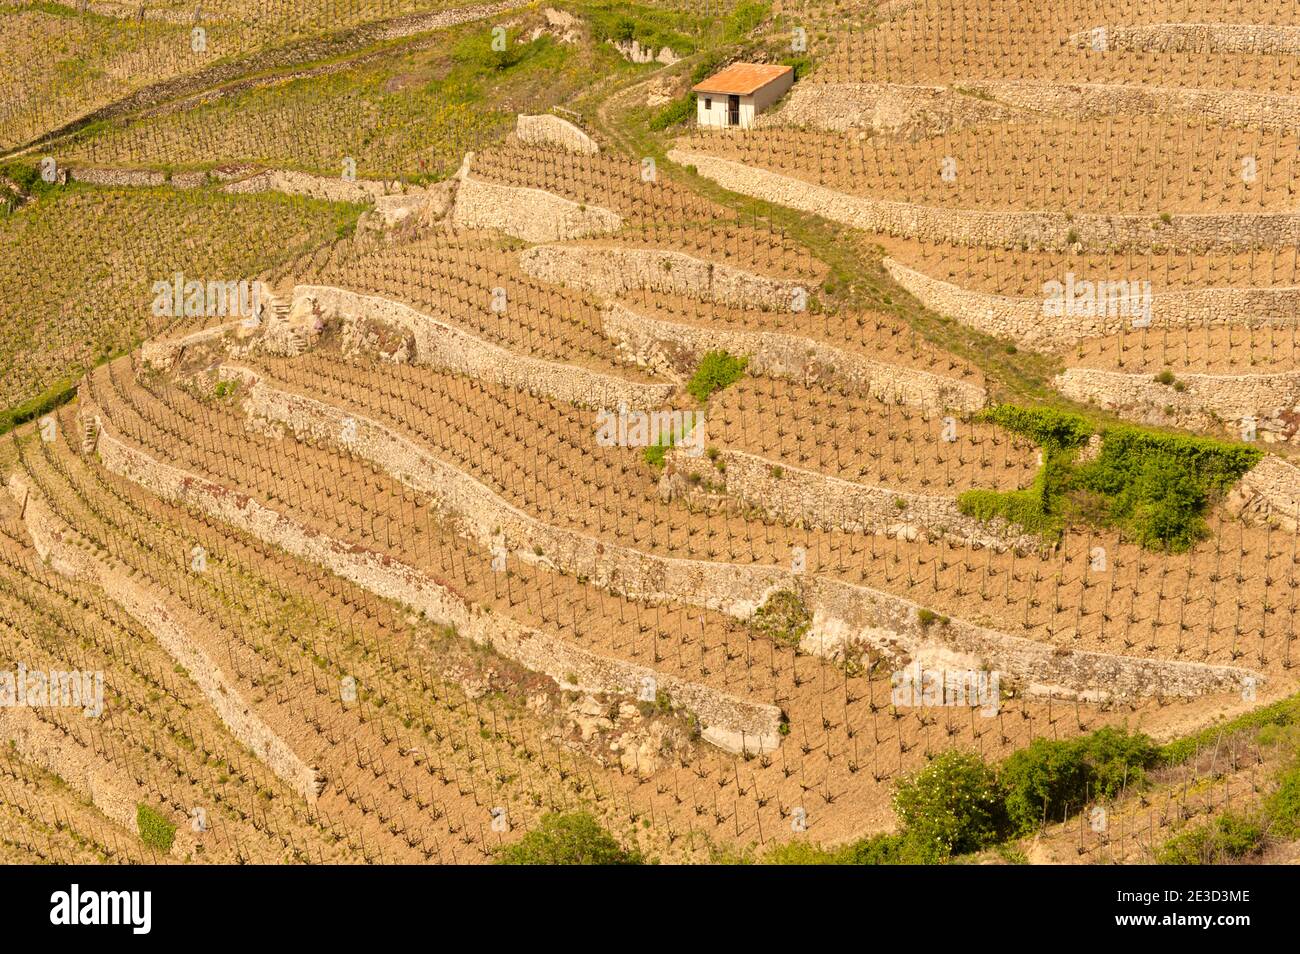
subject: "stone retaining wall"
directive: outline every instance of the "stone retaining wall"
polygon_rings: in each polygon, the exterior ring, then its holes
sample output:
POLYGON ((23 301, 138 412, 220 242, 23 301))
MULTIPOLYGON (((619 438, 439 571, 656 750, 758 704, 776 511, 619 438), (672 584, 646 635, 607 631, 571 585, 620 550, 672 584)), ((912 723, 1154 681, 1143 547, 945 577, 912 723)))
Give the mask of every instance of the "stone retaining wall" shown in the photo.
POLYGON ((856 128, 911 135, 934 135, 977 123, 1062 116, 1088 120, 1117 114, 1195 119, 1216 124, 1285 132, 1300 124, 1300 97, 1247 91, 1110 84, 1069 84, 1029 81, 967 80, 947 86, 924 86, 900 84, 819 84, 814 81, 795 85, 791 106, 771 115, 770 124, 805 125, 837 131, 856 128))
POLYGON ((603 310, 603 330, 630 362, 679 379, 692 371, 709 350, 721 349, 749 357, 748 373, 799 381, 805 384, 844 384, 884 400, 898 400, 921 407, 970 411, 984 407, 987 392, 979 385, 871 359, 812 339, 783 333, 689 325, 645 317, 618 303, 609 303, 603 310))
POLYGON ((1275 522, 1288 531, 1293 533, 1300 529, 1300 469, 1290 462, 1269 453, 1240 480, 1229 497, 1228 506, 1233 511, 1265 521, 1275 522))
POLYGON ((1239 433, 1243 418, 1255 418, 1258 432, 1264 440, 1292 440, 1300 423, 1300 372, 1246 375, 1176 373, 1174 378, 1184 386, 1182 391, 1156 381, 1153 374, 1135 374, 1092 368, 1069 368, 1056 377, 1054 385, 1066 397, 1117 412, 1121 417, 1140 422, 1239 433))
POLYGON ((169 185, 179 188, 189 188, 204 184, 207 179, 206 173, 177 173, 170 177, 162 171, 119 168, 74 167, 69 169, 71 180, 103 187, 153 187, 169 185))
POLYGON ((595 154, 599 152, 599 148, 589 135, 573 123, 551 114, 530 115, 521 114, 517 116, 515 135, 520 141, 531 145, 556 146, 567 151, 582 154, 595 154))
POLYGON ((251 194, 273 191, 330 201, 369 204, 375 202, 380 196, 402 194, 402 183, 365 180, 350 181, 339 177, 329 177, 290 170, 270 169, 222 186, 221 191, 234 194, 251 194))
POLYGON ((614 297, 633 289, 642 289, 670 294, 679 294, 732 306, 779 311, 791 311, 800 290, 810 292, 809 284, 760 275, 724 264, 711 262, 674 250, 595 246, 562 246, 542 245, 523 250, 519 255, 520 267, 530 276, 549 282, 574 286, 605 296, 614 297))
MULTIPOLYGON (((932 277, 886 257, 882 264, 897 283, 927 307, 987 334, 1012 339, 1030 348, 1061 350, 1072 346, 1083 338, 1114 334, 1132 326, 1132 318, 1121 315, 1080 316, 1044 316, 1042 299, 1014 298, 975 291, 932 277)), ((1300 312, 1300 287, 1236 288, 1225 287, 1156 293, 1151 296, 1151 327, 1211 326, 1245 324, 1294 324, 1300 312)), ((1124 276, 1082 274, 1089 280, 1114 280, 1124 276)))
MULTIPOLYGON (((157 806, 157 798, 108 761, 53 724, 41 720, 34 710, 22 707, 0 708, 0 738, 12 743, 22 757, 59 777, 71 788, 85 797, 107 818, 138 838, 137 805, 157 806)), ((177 860, 193 855, 196 841, 186 820, 173 820, 177 827, 169 855, 177 860)))
POLYGON ((437 367, 586 407, 615 408, 621 405, 642 410, 661 406, 671 393, 671 384, 643 384, 577 366, 555 363, 522 355, 490 343, 403 304, 382 297, 362 295, 332 286, 298 285, 293 292, 293 309, 304 307, 304 302, 314 302, 317 308, 336 313, 346 322, 378 322, 409 336, 412 362, 437 367))
POLYGON ((123 442, 106 427, 99 438, 98 452, 105 468, 174 503, 201 511, 304 560, 311 562, 377 595, 398 602, 443 625, 454 627, 459 635, 491 648, 531 670, 551 676, 563 687, 589 692, 638 693, 646 677, 700 719, 705 739, 729 752, 765 752, 779 747, 781 713, 777 707, 738 699, 709 687, 620 660, 601 656, 462 599, 452 589, 383 553, 340 541, 310 530, 246 496, 159 461, 123 442))
POLYGON ((9 490, 14 499, 24 501, 23 522, 41 559, 62 575, 93 583, 143 625, 173 659, 185 669, 231 734, 248 748, 276 775, 310 804, 314 804, 324 784, 316 769, 308 764, 257 715, 211 657, 190 634, 186 625, 160 600, 122 566, 111 566, 47 506, 41 494, 17 473, 9 477, 9 490))
MULTIPOLYGON (((1063 698, 1097 699, 1165 694, 1185 695, 1234 690, 1249 673, 1245 670, 1059 650, 1056 646, 1007 635, 955 619, 934 630, 922 624, 918 605, 872 589, 777 566, 716 563, 660 557, 541 523, 501 500, 474 479, 432 457, 410 441, 379 424, 309 398, 262 385, 253 388, 246 410, 270 423, 282 425, 304 440, 328 444, 376 463, 394 478, 435 499, 440 510, 459 522, 460 532, 483 545, 499 547, 515 558, 586 577, 592 583, 636 598, 671 601, 710 608, 745 621, 777 590, 800 591, 813 614, 813 628, 800 647, 808 652, 834 657, 861 643, 898 657, 930 658, 958 651, 979 656, 983 663, 1026 685, 1028 691, 1063 698), (345 446, 342 440, 344 422, 351 420, 355 436, 345 446), (1105 675, 1102 682, 1090 681, 1096 673, 1105 675)), ((251 372, 225 367, 223 374, 244 377, 251 372)))
POLYGON ((760 511, 792 525, 854 533, 875 533, 910 540, 929 534, 946 536, 982 547, 1035 549, 1040 543, 1036 538, 1016 532, 1002 523, 986 523, 961 514, 954 497, 924 494, 850 482, 832 476, 776 462, 763 457, 731 449, 714 448, 716 458, 692 458, 680 445, 667 453, 667 466, 660 482, 660 495, 666 499, 680 498, 708 507, 739 504, 741 508, 760 511), (702 476, 702 481, 692 481, 692 475, 702 476))
POLYGON ((458 175, 459 183, 451 220, 460 229, 494 229, 530 242, 555 242, 608 234, 619 230, 623 224, 622 215, 600 206, 584 205, 540 189, 502 185, 473 178, 469 173, 473 153, 468 153, 458 175))
POLYGON ((1099 41, 1104 51, 1215 53, 1242 53, 1276 55, 1300 55, 1300 27, 1279 25, 1224 23, 1163 23, 1146 25, 1105 25, 1073 34, 1069 40, 1079 48, 1092 49, 1099 41))
POLYGON ((780 109, 756 117, 756 127, 785 126, 808 127, 838 132, 865 129, 912 139, 955 131, 965 127, 1034 116, 1032 111, 956 92, 945 86, 907 85, 883 83, 837 84, 805 82, 795 84, 780 109))
POLYGON ((1300 243, 1300 212, 1236 213, 1174 213, 1167 224, 1154 215, 1144 215, 948 209, 852 195, 733 160, 674 149, 667 156, 675 162, 695 166, 699 173, 728 189, 867 231, 923 240, 990 247, 1026 246, 1030 248, 1064 250, 1079 241, 1086 247, 1101 249, 1145 248, 1154 245, 1186 251, 1272 247, 1300 243))

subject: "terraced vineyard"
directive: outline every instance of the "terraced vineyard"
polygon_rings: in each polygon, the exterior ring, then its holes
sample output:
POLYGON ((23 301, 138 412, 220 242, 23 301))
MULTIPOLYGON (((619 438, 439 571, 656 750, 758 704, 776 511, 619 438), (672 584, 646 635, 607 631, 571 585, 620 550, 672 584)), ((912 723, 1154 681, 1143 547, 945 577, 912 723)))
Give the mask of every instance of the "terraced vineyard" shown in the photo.
POLYGON ((14 690, 0 709, 0 857, 16 863, 332 864, 629 862, 1232 862, 1297 858, 1294 650, 1300 569, 1300 377, 1296 347, 1295 12, 1276 3, 947 0, 727 5, 718 18, 667 0, 622 7, 578 0, 541 9, 411 3, 213 5, 208 61, 155 54, 196 27, 177 4, 18 5, 0 15, 0 46, 39 49, 33 79, 6 95, 0 269, 5 286, 0 476, 0 635, 14 690), (794 88, 749 129, 697 127, 689 87, 728 62, 787 62, 798 71, 794 88), (65 77, 60 42, 80 51, 91 77, 65 77))

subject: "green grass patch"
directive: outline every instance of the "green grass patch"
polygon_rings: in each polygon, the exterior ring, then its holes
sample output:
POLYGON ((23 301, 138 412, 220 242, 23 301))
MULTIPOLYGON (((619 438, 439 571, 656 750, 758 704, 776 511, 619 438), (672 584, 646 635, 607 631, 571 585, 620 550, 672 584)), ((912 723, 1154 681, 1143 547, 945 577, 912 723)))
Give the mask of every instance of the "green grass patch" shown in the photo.
POLYGON ((177 827, 154 809, 140 802, 137 806, 137 827, 140 838, 146 845, 162 854, 167 854, 171 849, 177 827))
POLYGON ((706 401, 715 393, 731 385, 743 375, 749 361, 748 357, 736 357, 723 350, 714 350, 704 355, 692 377, 686 386, 687 391, 700 402, 706 401))

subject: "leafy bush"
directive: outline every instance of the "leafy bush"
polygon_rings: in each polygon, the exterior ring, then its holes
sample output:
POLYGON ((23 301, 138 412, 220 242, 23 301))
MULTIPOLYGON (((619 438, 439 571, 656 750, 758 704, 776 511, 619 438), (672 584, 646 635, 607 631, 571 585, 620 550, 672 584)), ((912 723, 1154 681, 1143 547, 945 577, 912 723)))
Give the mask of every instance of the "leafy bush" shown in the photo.
POLYGON ((517 842, 501 849, 496 859, 496 864, 509 865, 635 865, 644 863, 640 852, 626 850, 587 812, 575 812, 565 814, 551 813, 541 818, 536 829, 529 832, 517 842))
POLYGON ((705 354, 691 379, 687 384, 687 391, 700 402, 706 401, 713 394, 729 386, 742 376, 748 364, 748 357, 736 357, 725 351, 717 350, 705 354))
POLYGON ((688 34, 698 32, 702 18, 686 12, 662 9, 636 4, 605 2, 586 6, 583 12, 591 26, 593 36, 600 41, 637 41, 642 47, 655 51, 666 46, 679 56, 687 56, 696 51, 696 43, 688 34))
POLYGON ((1279 778, 1278 788, 1266 799, 1265 806, 1273 831, 1285 838, 1300 838, 1300 762, 1283 771, 1279 778))
POLYGON ((1139 785, 1145 777, 1144 772, 1158 761, 1159 749, 1149 737, 1140 733, 1129 734, 1127 730, 1105 727, 1088 735, 1068 740, 1036 739, 1028 746, 1010 755, 1003 763, 999 777, 1005 792, 1006 815, 1015 834, 1034 830, 1045 819, 1056 820, 1071 809, 1081 808, 1089 799, 1115 796, 1126 786, 1139 785))
POLYGON ((945 861, 951 854, 978 850, 994 843, 1005 826, 1001 790, 994 770, 976 755, 950 751, 940 755, 929 765, 901 782, 894 796, 894 809, 904 828, 904 837, 912 860, 929 863, 945 861))
POLYGON ((1058 537, 1068 524, 1079 519, 1114 527, 1145 548, 1184 552, 1207 533, 1203 515, 1211 502, 1219 497, 1260 459, 1261 451, 1252 447, 1123 426, 1108 428, 1102 434, 1102 447, 1095 461, 1076 463, 1076 450, 1091 437, 1092 428, 1083 417, 1046 408, 1023 408, 1000 404, 981 417, 1032 439, 1043 447, 1044 463, 1030 488, 1006 492, 977 489, 959 494, 958 506, 964 514, 983 520, 1000 517, 1051 540, 1058 537))
POLYGON ((1098 459, 1079 469, 1077 485, 1105 497, 1106 519, 1147 548, 1184 551, 1207 534, 1203 514, 1210 501, 1222 495, 1262 457, 1260 449, 1201 438, 1150 432, 1127 426, 1106 429, 1098 459))
POLYGON ((802 842, 792 842, 772 848, 762 857, 761 863, 767 865, 891 865, 908 863, 907 840, 902 834, 882 834, 868 837, 837 848, 827 848, 802 842))
POLYGON ((724 44, 733 44, 745 38, 757 28, 767 17, 770 11, 770 4, 762 2, 741 2, 731 13, 725 22, 724 35, 724 44))
POLYGON ((140 802, 137 806, 137 828, 140 837, 145 844, 162 854, 169 853, 173 843, 176 827, 157 811, 140 802))
POLYGON ((1168 839, 1157 853, 1157 863, 1170 865, 1220 864, 1238 861, 1261 851, 1265 841, 1265 829, 1258 818, 1230 812, 1226 812, 1215 819, 1190 828, 1168 839))
POLYGON ((652 131, 662 131, 672 126, 686 121, 692 113, 695 103, 695 97, 693 93, 689 93, 671 102, 660 109, 649 121, 648 126, 652 131))
POLYGON ((1080 447, 1088 441, 1094 431, 1093 426, 1082 416, 1045 407, 1022 407, 1002 403, 980 414, 980 419, 1027 437, 1045 449, 1061 450, 1080 447))

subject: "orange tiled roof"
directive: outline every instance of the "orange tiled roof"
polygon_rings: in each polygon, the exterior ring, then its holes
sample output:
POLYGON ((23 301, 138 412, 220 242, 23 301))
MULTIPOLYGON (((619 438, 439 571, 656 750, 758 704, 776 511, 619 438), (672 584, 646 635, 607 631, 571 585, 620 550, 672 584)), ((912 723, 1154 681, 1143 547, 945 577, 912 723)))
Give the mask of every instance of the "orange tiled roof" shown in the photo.
POLYGON ((705 93, 749 95, 771 82, 792 71, 791 66, 745 63, 736 63, 707 78, 694 86, 692 91, 705 93))

